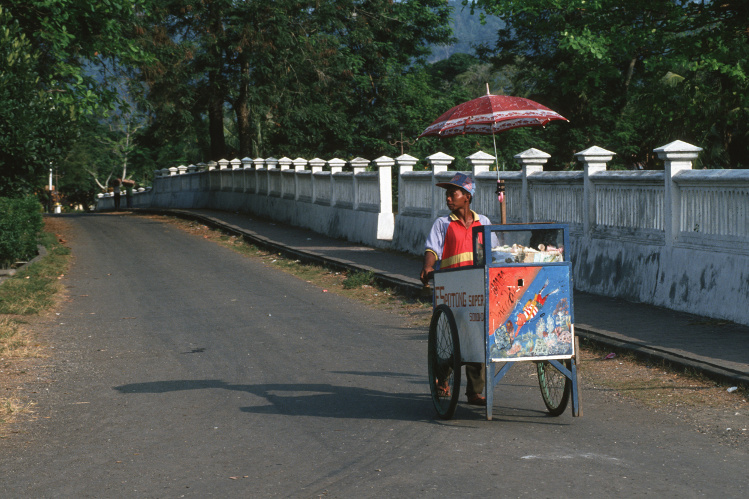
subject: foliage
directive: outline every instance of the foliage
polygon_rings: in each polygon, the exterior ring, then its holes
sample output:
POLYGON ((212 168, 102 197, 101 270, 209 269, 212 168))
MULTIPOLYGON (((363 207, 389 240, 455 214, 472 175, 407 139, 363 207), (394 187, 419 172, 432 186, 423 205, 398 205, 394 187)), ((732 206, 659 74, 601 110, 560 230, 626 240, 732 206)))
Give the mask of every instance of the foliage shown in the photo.
POLYGON ((144 66, 142 73, 154 119, 145 139, 152 144, 183 137, 181 151, 200 149, 201 155, 192 161, 237 156, 282 155, 372 155, 387 147, 387 135, 398 132, 408 114, 415 114, 413 101, 424 101, 423 75, 418 74, 429 43, 449 41, 448 8, 442 0, 392 2, 388 0, 295 0, 231 2, 218 0, 196 4, 182 0, 170 0, 152 10, 152 27, 144 39, 145 49, 155 55, 153 64, 144 66))
POLYGON ((135 42, 138 14, 142 14, 145 0, 127 0, 115 2, 91 2, 87 0, 4 0, 0 15, 0 54, 3 64, 0 74, 0 165, 4 179, 0 186, 0 195, 30 194, 40 189, 50 165, 58 166, 77 135, 81 116, 100 116, 123 104, 114 84, 116 78, 112 68, 146 60, 147 56, 135 42))
POLYGON ((67 119, 64 112, 56 106, 53 98, 45 89, 41 82, 40 69, 40 54, 22 31, 18 23, 5 8, 0 7, 0 58, 3 62, 0 68, 0 169, 3 179, 0 183, 0 196, 17 196, 30 193, 43 185, 43 178, 49 167, 49 162, 60 156, 60 141, 68 138, 69 134, 65 126, 67 119))
POLYGON ((0 197, 0 267, 6 267, 20 260, 27 260, 36 255, 37 245, 43 224, 41 212, 41 205, 32 197, 11 199, 0 197))
POLYGON ((464 4, 484 9, 506 23, 498 32, 496 46, 488 53, 496 67, 513 69, 513 93, 540 101, 570 119, 569 126, 550 127, 551 156, 570 158, 574 152, 593 145, 600 145, 619 153, 620 162, 655 165, 651 150, 678 138, 704 147, 708 167, 749 164, 746 142, 749 101, 747 70, 749 47, 746 30, 749 7, 745 2, 727 0, 722 2, 682 0, 635 0, 624 2, 613 0, 566 1, 552 0, 464 0, 464 4))

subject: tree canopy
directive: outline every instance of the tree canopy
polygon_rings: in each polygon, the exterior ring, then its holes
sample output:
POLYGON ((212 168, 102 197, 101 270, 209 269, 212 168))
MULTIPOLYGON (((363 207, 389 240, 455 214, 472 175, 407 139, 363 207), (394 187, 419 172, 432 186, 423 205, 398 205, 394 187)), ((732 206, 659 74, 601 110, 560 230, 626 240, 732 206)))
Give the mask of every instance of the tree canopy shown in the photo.
MULTIPOLYGON (((532 146, 549 152, 555 168, 574 167, 573 153, 595 144, 616 152, 621 167, 658 167, 651 149, 679 138, 702 147, 701 163, 707 167, 749 167, 749 81, 747 77, 749 4, 739 0, 452 0, 123 0, 116 2, 80 0, 0 0, 0 166, 3 176, 0 195, 26 194, 42 188, 50 163, 60 168, 66 187, 87 193, 105 186, 108 175, 130 175, 143 182, 154 168, 234 157, 362 157, 398 156, 401 146, 418 158, 440 150, 461 159, 479 148, 492 152, 491 137, 412 140, 434 119, 455 104, 480 96, 488 82, 494 93, 529 97, 559 112, 571 121, 541 129, 516 129, 496 135, 501 163, 513 167, 512 155, 532 146), (428 63, 430 47, 454 44, 450 15, 456 8, 491 17, 473 54, 458 54, 428 63)), ((458 29, 466 31, 464 14, 458 29)))
POLYGON ((703 164, 709 167, 749 166, 747 143, 749 100, 747 67, 749 52, 749 4, 740 0, 632 0, 625 2, 614 0, 463 0, 464 4, 499 17, 505 23, 497 34, 497 43, 482 47, 480 53, 491 60, 497 70, 513 68, 513 92, 542 102, 570 119, 570 125, 553 130, 551 141, 558 155, 568 159, 574 151, 596 144, 617 152, 625 163, 654 165, 651 150, 677 138, 704 147, 703 164))
POLYGON ((87 119, 101 119, 123 103, 115 87, 116 76, 112 71, 115 66, 125 67, 147 60, 148 55, 141 50, 133 38, 144 0, 123 0, 116 2, 92 2, 84 0, 3 0, 0 4, 0 54, 2 61, 0 68, 0 164, 3 180, 0 184, 0 195, 19 195, 40 189, 49 167, 61 164, 80 131, 79 125, 87 119))

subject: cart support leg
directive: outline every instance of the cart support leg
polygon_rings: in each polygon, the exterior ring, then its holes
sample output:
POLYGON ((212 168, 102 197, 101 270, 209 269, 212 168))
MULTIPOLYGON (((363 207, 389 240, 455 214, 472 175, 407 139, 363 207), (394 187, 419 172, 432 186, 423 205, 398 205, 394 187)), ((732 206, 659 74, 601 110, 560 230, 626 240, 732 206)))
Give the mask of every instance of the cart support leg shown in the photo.
POLYGON ((581 415, 579 405, 577 376, 577 372, 576 359, 571 359, 571 364, 572 400, 572 409, 573 417, 577 417, 581 415))
POLYGON ((578 383, 578 371, 580 355, 579 342, 578 337, 575 337, 575 355, 572 361, 572 371, 573 375, 572 379, 573 413, 573 417, 583 417, 583 412, 580 400, 580 393, 578 383))
POLYGON ((514 363, 512 362, 505 362, 498 372, 496 369, 495 362, 486 362, 486 380, 487 416, 487 420, 491 420, 492 416, 493 398, 494 388, 507 373, 514 363))
POLYGON ((494 363, 490 362, 486 362, 486 375, 485 377, 486 381, 485 385, 486 409, 486 417, 487 421, 491 421, 492 419, 493 395, 494 391, 494 372, 495 370, 494 363))

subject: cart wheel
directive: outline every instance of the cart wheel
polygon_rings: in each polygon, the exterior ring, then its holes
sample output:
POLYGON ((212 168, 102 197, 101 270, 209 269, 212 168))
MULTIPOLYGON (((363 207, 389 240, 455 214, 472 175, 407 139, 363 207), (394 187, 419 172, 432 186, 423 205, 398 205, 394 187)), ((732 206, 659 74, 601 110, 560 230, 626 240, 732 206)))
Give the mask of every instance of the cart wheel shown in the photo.
POLYGON ((433 402, 439 417, 443 419, 451 419, 455 412, 459 396, 461 376, 461 359, 458 332, 453 314, 446 305, 438 305, 434 311, 430 326, 428 341, 428 366, 429 384, 433 402))
MULTIPOLYGON (((559 371, 549 362, 544 361, 537 363, 537 371, 540 388, 544 402, 551 416, 558 416, 562 414, 568 405, 572 385, 571 380, 559 371)), ((571 364, 570 360, 561 361, 567 369, 571 369, 571 364)))

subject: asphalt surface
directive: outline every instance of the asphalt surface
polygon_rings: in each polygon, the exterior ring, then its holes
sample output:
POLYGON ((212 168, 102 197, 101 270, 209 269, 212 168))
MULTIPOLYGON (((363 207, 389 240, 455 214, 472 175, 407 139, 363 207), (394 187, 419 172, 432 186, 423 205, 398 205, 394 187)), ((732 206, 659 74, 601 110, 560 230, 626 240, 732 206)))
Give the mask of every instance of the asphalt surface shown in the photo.
POLYGON ((66 216, 73 228, 69 241, 75 262, 64 281, 70 297, 47 326, 56 353, 50 377, 36 382, 37 419, 29 433, 0 442, 0 497, 469 497, 574 496, 743 497, 747 485, 745 445, 730 445, 666 414, 645 410, 591 389, 584 396, 585 417, 573 418, 569 411, 557 418, 547 417, 530 364, 514 367, 496 390, 493 421, 485 421, 483 411, 461 404, 453 421, 436 420, 427 392, 425 330, 410 328, 398 314, 371 309, 315 287, 268 265, 149 218, 113 215, 66 216))
MULTIPOLYGON (((573 298, 576 334, 615 349, 625 349, 646 357, 662 360, 721 381, 738 384, 749 384, 749 326, 713 319, 653 306, 576 291, 573 298)), ((379 250, 341 240, 329 238, 311 231, 275 222, 256 219, 245 214, 208 210, 160 210, 159 212, 201 221, 206 224, 236 233, 256 244, 277 250, 307 261, 317 262, 348 269, 368 270, 374 272, 382 283, 397 288, 404 294, 418 295, 423 287, 417 277, 421 267, 421 258, 402 253, 379 250)))

